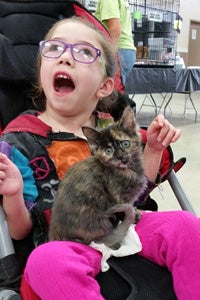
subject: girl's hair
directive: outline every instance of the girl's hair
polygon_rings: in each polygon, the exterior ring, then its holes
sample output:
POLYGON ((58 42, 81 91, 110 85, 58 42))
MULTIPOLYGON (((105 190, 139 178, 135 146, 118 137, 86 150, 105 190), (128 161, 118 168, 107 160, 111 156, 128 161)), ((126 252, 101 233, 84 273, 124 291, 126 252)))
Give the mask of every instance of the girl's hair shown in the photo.
MULTIPOLYGON (((74 16, 73 17, 60 20, 53 25, 46 35, 44 39, 46 40, 51 39, 52 36, 56 29, 61 25, 65 23, 72 22, 79 24, 84 24, 97 32, 98 36, 98 40, 102 49, 103 49, 103 56, 105 63, 105 76, 114 78, 114 77, 116 73, 116 56, 113 44, 108 40, 105 36, 93 23, 89 22, 87 18, 74 16)), ((33 102, 37 108, 41 111, 44 111, 46 106, 46 101, 44 93, 41 85, 40 78, 41 57, 40 53, 38 53, 37 62, 37 79, 38 81, 36 86, 35 87, 35 95, 33 98, 33 102)))

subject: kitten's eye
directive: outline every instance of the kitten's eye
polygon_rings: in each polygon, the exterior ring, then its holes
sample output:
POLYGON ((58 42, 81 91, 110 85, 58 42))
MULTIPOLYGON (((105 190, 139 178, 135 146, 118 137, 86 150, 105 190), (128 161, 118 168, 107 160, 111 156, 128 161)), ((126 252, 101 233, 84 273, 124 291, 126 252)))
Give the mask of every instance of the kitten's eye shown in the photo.
POLYGON ((125 140, 121 142, 121 146, 124 148, 128 148, 130 145, 130 141, 126 140, 125 140))
POLYGON ((111 147, 107 147, 104 152, 105 152, 106 155, 109 155, 113 153, 113 149, 111 147))

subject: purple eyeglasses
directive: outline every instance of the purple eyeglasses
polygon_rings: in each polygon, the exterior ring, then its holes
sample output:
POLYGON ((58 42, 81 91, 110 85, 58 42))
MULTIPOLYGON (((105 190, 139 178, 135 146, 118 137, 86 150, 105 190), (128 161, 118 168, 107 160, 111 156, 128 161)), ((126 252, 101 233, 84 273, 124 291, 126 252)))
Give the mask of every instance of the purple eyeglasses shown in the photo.
POLYGON ((58 58, 69 48, 71 52, 71 54, 74 60, 80 62, 80 63, 89 64, 94 62, 97 58, 101 56, 101 51, 93 46, 89 44, 85 43, 77 43, 75 44, 65 43, 62 41, 51 39, 53 40, 46 40, 42 41, 39 43, 41 55, 47 58, 53 59, 57 59, 58 58))

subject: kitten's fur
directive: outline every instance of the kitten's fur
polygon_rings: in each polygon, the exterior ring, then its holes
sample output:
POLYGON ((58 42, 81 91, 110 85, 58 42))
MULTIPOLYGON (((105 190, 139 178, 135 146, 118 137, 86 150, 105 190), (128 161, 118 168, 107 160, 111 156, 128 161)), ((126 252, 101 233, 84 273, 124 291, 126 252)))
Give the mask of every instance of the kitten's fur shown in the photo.
POLYGON ((52 210, 49 234, 49 240, 70 240, 88 244, 92 241, 104 243, 111 248, 117 248, 123 239, 131 223, 136 223, 140 217, 140 213, 133 206, 134 202, 145 188, 146 184, 142 161, 142 154, 139 135, 133 111, 129 106, 124 111, 122 118, 117 123, 105 128, 100 132, 88 127, 83 127, 83 131, 87 139, 94 155, 73 165, 67 172, 60 184, 52 210))

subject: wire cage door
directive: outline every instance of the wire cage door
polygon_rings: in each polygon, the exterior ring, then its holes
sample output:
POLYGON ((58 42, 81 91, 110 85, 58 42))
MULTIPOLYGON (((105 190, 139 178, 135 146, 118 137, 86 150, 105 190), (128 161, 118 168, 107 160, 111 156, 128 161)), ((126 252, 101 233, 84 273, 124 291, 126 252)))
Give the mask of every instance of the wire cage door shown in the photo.
POLYGON ((146 65, 174 67, 175 63, 177 43, 177 35, 180 29, 179 28, 180 18, 179 14, 180 4, 180 0, 174 0, 176 1, 168 0, 130 0, 129 3, 132 15, 132 30, 133 32, 135 45, 137 49, 137 56, 136 65, 146 65))

